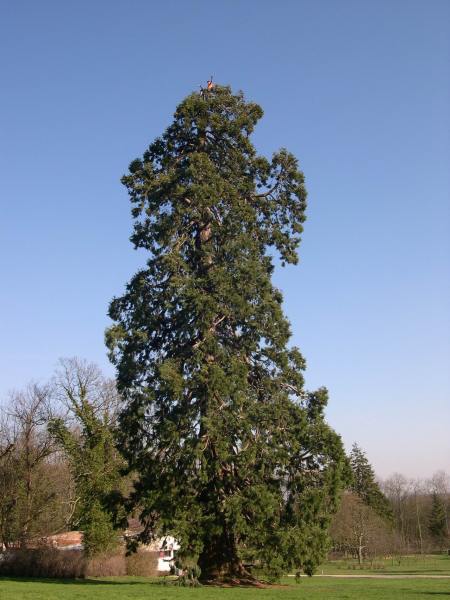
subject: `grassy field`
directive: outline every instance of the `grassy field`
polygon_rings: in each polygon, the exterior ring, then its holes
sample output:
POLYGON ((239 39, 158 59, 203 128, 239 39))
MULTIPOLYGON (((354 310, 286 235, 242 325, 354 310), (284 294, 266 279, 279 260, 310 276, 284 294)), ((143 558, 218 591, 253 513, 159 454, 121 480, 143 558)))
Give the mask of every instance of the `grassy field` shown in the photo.
POLYGON ((328 578, 324 577, 302 578, 301 583, 296 584, 293 578, 285 578, 282 585, 264 589, 232 588, 186 588, 164 583, 161 579, 153 580, 135 577, 61 581, 14 579, 0 579, 0 600, 164 600, 319 600, 325 598, 329 600, 380 600, 425 599, 450 597, 450 579, 425 579, 431 575, 450 575, 450 556, 403 557, 400 562, 391 560, 377 561, 376 568, 354 569, 355 564, 351 561, 335 561, 324 564, 318 571, 319 574, 358 575, 424 575, 419 579, 410 579, 328 578))
POLYGON ((339 579, 316 578, 308 579, 297 585, 293 584, 270 589, 214 588, 187 588, 151 583, 138 578, 127 579, 92 580, 76 582, 67 582, 0 580, 0 600, 169 600, 299 600, 339 600, 343 599, 358 600, 380 600, 427 599, 450 596, 450 580, 417 579, 413 580, 339 579))
POLYGON ((386 575, 390 574, 403 575, 450 575, 450 556, 446 555, 416 555, 402 557, 398 559, 378 559, 374 561, 371 568, 370 563, 366 563, 362 569, 358 566, 357 561, 351 560, 331 561, 324 564, 318 569, 317 573, 346 575, 370 574, 386 575))

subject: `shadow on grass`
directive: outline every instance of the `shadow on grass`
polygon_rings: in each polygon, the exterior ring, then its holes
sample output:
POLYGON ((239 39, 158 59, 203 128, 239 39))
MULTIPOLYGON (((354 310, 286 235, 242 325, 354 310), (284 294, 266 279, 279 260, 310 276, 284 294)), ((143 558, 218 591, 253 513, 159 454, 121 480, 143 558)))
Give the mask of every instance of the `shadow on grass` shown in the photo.
POLYGON ((450 592, 432 591, 424 591, 420 592, 415 592, 416 594, 420 594, 421 596, 430 595, 449 596, 450 596, 450 592))
POLYGON ((131 578, 129 580, 123 579, 116 580, 106 578, 102 579, 91 578, 79 579, 52 579, 40 578, 18 577, 0 577, 0 582, 37 583, 56 584, 85 585, 106 585, 110 586, 123 585, 148 585, 163 586, 170 585, 170 582, 165 580, 145 579, 136 580, 131 578))

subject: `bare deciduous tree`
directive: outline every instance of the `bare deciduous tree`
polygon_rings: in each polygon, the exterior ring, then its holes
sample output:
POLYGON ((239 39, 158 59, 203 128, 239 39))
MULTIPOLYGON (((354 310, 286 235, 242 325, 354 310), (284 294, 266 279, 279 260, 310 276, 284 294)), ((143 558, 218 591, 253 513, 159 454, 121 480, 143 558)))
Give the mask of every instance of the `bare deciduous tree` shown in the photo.
POLYGON ((354 556, 361 566, 364 559, 373 557, 382 554, 391 553, 396 545, 396 539, 390 527, 383 518, 378 515, 374 509, 367 505, 354 493, 348 492, 343 496, 341 505, 332 522, 330 533, 336 547, 354 556))
POLYGON ((0 435, 0 533, 1 541, 4 546, 16 545, 25 546, 33 537, 49 534, 48 528, 57 529, 63 526, 64 498, 67 493, 67 485, 62 488, 59 484, 64 470, 63 466, 56 456, 56 447, 47 430, 47 424, 51 414, 51 401, 49 387, 30 384, 24 391, 11 393, 7 405, 2 409, 0 435))

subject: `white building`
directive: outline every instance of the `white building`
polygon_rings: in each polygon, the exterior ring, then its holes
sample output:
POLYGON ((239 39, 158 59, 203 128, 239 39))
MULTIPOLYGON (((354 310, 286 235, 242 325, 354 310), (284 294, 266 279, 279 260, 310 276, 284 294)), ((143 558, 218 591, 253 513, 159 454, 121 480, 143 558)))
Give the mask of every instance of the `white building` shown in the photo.
POLYGON ((167 536, 154 541, 152 545, 158 553, 158 566, 157 568, 159 572, 169 572, 174 565, 176 554, 180 547, 179 543, 171 536, 167 536))
MULTIPOLYGON (((147 545, 140 546, 141 551, 152 553, 157 556, 157 571, 161 573, 168 573, 174 565, 176 554, 180 547, 179 543, 171 536, 167 536, 157 539, 147 545)), ((62 550, 83 550, 82 536, 82 532, 78 531, 72 531, 50 536, 45 539, 46 543, 55 548, 62 550)), ((125 538, 135 533, 128 530, 125 534, 125 538)))

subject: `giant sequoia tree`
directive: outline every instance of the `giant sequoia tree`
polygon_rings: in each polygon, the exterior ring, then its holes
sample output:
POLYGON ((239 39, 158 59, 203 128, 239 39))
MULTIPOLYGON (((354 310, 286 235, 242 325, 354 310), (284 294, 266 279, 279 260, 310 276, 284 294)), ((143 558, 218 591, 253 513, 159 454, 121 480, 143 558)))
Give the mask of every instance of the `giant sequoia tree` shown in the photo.
POLYGON ((190 95, 178 106, 169 129, 149 146, 142 159, 133 160, 123 181, 133 204, 134 229, 132 243, 148 252, 147 266, 132 277, 123 296, 112 301, 109 314, 114 322, 106 336, 124 405, 121 420, 121 445, 131 467, 138 475, 134 498, 141 508, 145 535, 156 531, 173 533, 182 543, 181 558, 199 565, 202 580, 249 577, 242 558, 248 552, 276 574, 295 567, 311 573, 327 547, 327 527, 340 490, 346 463, 339 436, 324 421, 327 391, 305 392, 302 373, 306 365, 299 351, 289 346, 290 329, 282 310, 282 295, 271 283, 275 260, 295 264, 306 204, 304 177, 294 156, 284 149, 274 154, 271 161, 257 155, 249 137, 263 113, 261 107, 219 85, 213 91, 190 95))

